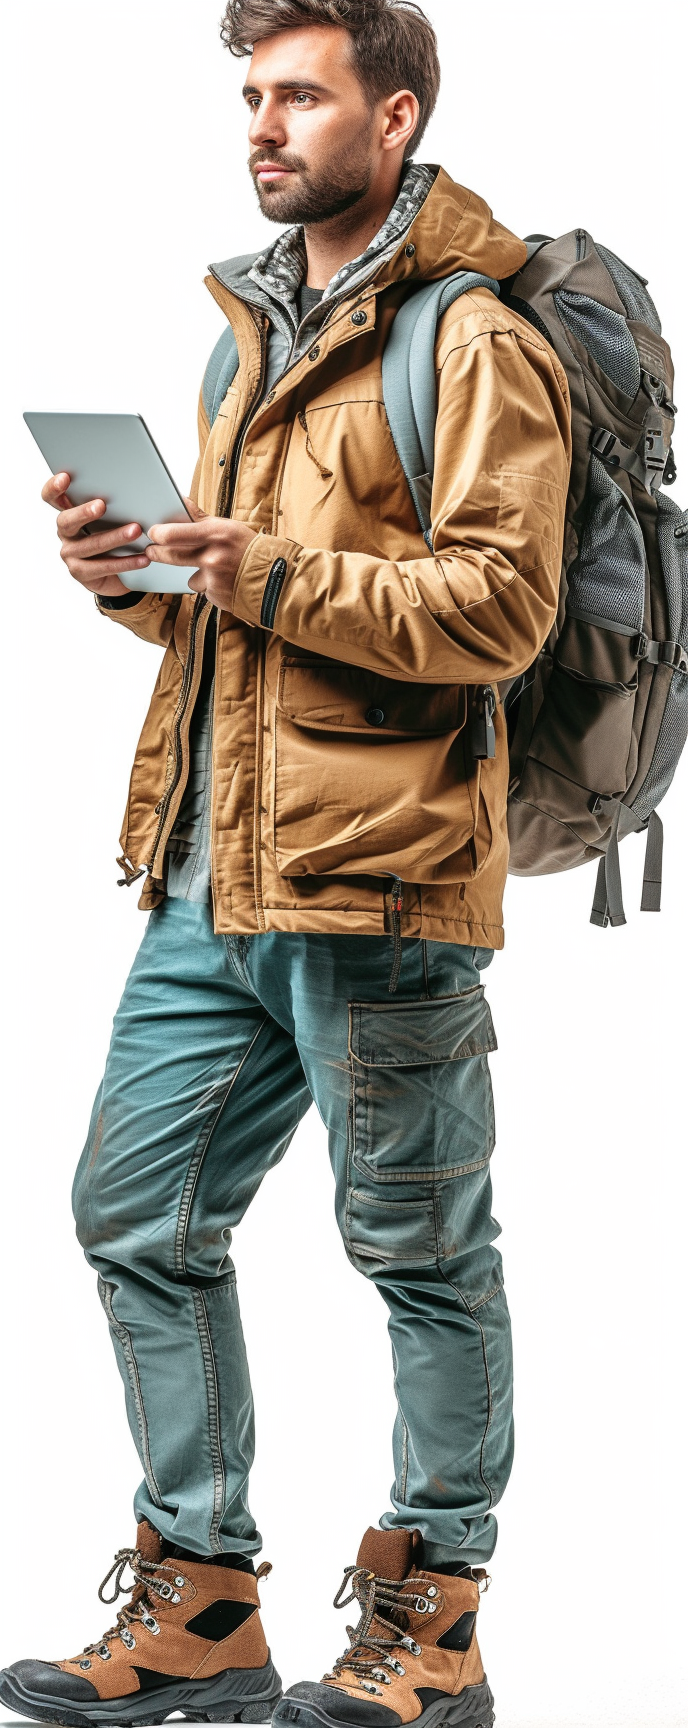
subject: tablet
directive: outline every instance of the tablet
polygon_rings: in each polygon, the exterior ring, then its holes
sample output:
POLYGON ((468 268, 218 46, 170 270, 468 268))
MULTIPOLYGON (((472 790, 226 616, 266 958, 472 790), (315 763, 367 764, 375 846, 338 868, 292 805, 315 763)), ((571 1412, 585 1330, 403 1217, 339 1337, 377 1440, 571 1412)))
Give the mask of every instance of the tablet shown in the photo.
MULTIPOLYGON (((97 533, 133 522, 140 523, 144 533, 125 548, 128 554, 146 551, 149 528, 157 523, 184 522, 190 520, 186 506, 142 417, 136 414, 28 413, 23 416, 53 474, 67 472, 71 477, 68 495, 71 503, 76 506, 101 497, 107 504, 106 514, 86 529, 84 534, 97 533)), ((195 568, 154 565, 130 570, 120 576, 124 585, 138 592, 186 592, 195 568)), ((107 556, 122 557, 121 550, 107 556)))

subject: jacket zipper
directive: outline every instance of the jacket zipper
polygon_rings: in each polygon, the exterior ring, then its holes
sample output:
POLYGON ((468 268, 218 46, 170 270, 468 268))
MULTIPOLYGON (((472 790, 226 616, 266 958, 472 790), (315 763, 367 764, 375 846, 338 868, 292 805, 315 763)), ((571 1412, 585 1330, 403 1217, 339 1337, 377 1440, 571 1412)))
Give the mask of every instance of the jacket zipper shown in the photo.
POLYGON ((586 234, 585 230, 579 229, 576 232, 576 262, 581 261, 586 257, 587 243, 586 234))
MULTIPOLYGON (((195 666, 197 634, 201 616, 208 603, 204 595, 198 595, 195 601, 190 631, 189 646, 175 719, 174 737, 175 766, 170 784, 159 806, 160 818, 148 870, 152 873, 156 856, 160 846, 172 799, 178 786, 182 770, 181 727, 188 706, 195 666)), ((228 496, 220 501, 219 515, 230 515, 240 457, 249 424, 264 387, 267 352, 264 323, 260 323, 261 361, 257 386, 235 442, 227 485, 223 490, 228 496)))
POLYGON ((199 594, 195 600, 190 629, 189 645, 175 717, 173 737, 175 757, 175 765, 171 781, 158 807, 160 818, 150 859, 147 868, 152 875, 156 857, 160 845, 172 800, 181 776, 183 757, 181 746, 181 727, 188 703, 193 680, 196 642, 201 616, 208 603, 204 594, 199 594))
POLYGON ((391 907, 393 942, 393 962, 389 985, 389 994, 395 994, 397 989, 402 961, 401 926, 401 919, 403 908, 403 884, 400 878, 395 877, 392 884, 391 895, 391 907))

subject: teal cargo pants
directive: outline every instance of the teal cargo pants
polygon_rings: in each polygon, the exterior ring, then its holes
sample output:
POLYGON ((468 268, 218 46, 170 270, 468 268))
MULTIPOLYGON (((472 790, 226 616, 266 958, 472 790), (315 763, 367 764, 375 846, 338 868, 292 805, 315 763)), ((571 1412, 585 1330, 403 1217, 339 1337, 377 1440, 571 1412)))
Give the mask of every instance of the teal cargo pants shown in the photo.
POLYGON ((166 1537, 197 1553, 257 1552, 262 1544, 249 1510, 247 1484, 254 1446, 252 1398, 229 1242, 266 1172, 280 1160, 312 1100, 328 1129, 338 1223, 350 1262, 376 1284, 388 1308, 398 1410, 393 1437, 395 1484, 383 1525, 421 1529, 429 1565, 489 1559, 497 1536, 493 1507, 504 1488, 512 1456, 510 1328, 491 1206, 489 1163, 495 1137, 487 1057, 495 1038, 478 971, 491 957, 485 950, 405 939, 398 990, 389 995, 392 939, 319 935, 217 936, 207 907, 170 898, 152 913, 115 1019, 112 1041, 73 1192, 78 1235, 97 1277, 125 1389, 129 1420, 145 1474, 134 1508, 166 1537))

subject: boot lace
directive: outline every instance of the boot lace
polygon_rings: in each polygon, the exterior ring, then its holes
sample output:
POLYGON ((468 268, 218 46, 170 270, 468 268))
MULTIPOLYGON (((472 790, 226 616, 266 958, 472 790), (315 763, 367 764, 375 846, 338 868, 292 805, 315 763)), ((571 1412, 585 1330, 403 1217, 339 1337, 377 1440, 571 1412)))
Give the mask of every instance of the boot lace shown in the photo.
POLYGON ((138 1549, 126 1548, 118 1552, 109 1571, 99 1587, 98 1598, 109 1607, 123 1594, 131 1592, 131 1601, 118 1611, 115 1624, 105 1633, 100 1641, 85 1646, 79 1663, 82 1668, 90 1668, 93 1653, 105 1661, 111 1658, 108 1640, 119 1637, 127 1649, 134 1649, 136 1642, 133 1626, 142 1626, 155 1637, 161 1630, 153 1610, 152 1596, 176 1605, 181 1599, 179 1592, 186 1580, 179 1572, 179 1563, 157 1564, 143 1559, 138 1549), (128 1565, 135 1582, 124 1585, 121 1580, 128 1565), (104 1593, 107 1585, 114 1578, 113 1593, 109 1596, 104 1593))
POLYGON ((361 1609, 361 1617, 357 1627, 346 1626, 350 1647, 335 1663, 331 1674, 325 1676, 326 1681, 338 1681, 346 1669, 355 1675, 358 1684, 364 1691, 380 1696, 382 1685, 390 1685, 393 1674, 404 1675, 406 1670, 394 1652, 398 1649, 417 1655, 421 1654, 421 1645, 408 1634, 408 1610, 433 1613, 438 1605, 428 1598, 437 1595, 436 1586, 424 1584, 423 1580, 391 1580, 360 1566, 350 1566, 345 1571, 344 1578, 334 1601, 335 1608, 343 1608, 356 1599, 361 1609), (348 1585, 351 1593, 343 1596, 348 1585))

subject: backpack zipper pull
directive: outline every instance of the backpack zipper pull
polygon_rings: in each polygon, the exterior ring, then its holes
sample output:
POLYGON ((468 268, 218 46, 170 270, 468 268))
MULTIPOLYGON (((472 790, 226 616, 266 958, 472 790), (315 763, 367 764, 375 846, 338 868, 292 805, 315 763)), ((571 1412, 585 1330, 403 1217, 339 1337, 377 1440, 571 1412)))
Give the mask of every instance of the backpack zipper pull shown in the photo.
POLYGON ((471 705, 470 726, 471 752, 476 760, 495 758, 496 748, 496 737, 493 718, 496 708, 496 699, 492 685, 482 685, 475 688, 471 705))

